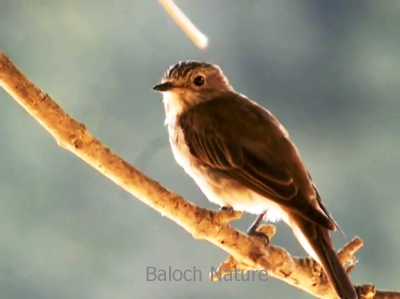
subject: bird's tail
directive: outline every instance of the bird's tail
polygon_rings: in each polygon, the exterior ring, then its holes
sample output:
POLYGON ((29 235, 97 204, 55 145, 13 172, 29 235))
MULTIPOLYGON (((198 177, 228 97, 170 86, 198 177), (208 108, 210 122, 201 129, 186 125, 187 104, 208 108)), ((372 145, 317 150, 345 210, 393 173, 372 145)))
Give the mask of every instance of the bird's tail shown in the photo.
POLYGON ((297 219, 292 225, 292 229, 296 237, 303 247, 313 258, 319 262, 327 276, 331 284, 339 297, 343 299, 358 299, 357 295, 353 285, 350 280, 333 247, 332 241, 329 235, 329 230, 320 226, 303 219, 297 219))

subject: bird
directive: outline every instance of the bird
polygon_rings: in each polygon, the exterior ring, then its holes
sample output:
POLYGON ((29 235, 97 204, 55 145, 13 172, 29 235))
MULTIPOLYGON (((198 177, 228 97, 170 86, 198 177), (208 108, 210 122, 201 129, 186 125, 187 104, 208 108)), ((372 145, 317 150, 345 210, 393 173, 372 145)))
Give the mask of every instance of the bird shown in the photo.
POLYGON ((262 220, 278 221, 283 220, 291 229, 295 237, 309 255, 321 265, 339 298, 350 299, 357 299, 356 291, 334 249, 330 232, 341 229, 323 204, 319 193, 300 155, 287 130, 270 111, 235 90, 219 66, 208 62, 193 60, 185 60, 172 65, 165 73, 160 83, 154 86, 153 90, 162 94, 166 125, 173 156, 176 161, 194 181, 209 200, 222 208, 245 212, 257 215, 257 219, 247 232, 255 235, 262 220))

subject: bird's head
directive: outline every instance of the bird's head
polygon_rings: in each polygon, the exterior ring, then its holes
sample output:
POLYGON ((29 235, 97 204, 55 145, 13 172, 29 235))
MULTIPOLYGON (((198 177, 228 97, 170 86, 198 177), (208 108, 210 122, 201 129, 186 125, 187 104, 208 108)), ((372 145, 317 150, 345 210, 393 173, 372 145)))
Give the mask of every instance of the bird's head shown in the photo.
POLYGON ((160 84, 154 86, 152 89, 163 94, 163 100, 167 116, 169 114, 178 115, 183 112, 202 102, 208 101, 227 92, 232 92, 233 90, 220 68, 216 65, 204 62, 196 61, 183 61, 171 66, 165 74, 160 84))

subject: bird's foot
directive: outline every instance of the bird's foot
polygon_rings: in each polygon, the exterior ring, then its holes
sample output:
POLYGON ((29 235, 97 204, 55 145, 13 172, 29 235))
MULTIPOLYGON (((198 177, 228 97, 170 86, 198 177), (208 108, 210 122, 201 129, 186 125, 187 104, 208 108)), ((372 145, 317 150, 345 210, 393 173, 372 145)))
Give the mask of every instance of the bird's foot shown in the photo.
POLYGON ((262 232, 256 231, 254 232, 248 233, 248 235, 253 236, 259 237, 260 238, 264 240, 265 245, 269 245, 270 244, 270 240, 268 236, 262 232))
POLYGON ((220 211, 231 212, 231 214, 234 210, 231 206, 223 206, 219 209, 220 211))
POLYGON ((263 239, 266 245, 270 244, 270 241, 268 235, 267 236, 264 232, 257 230, 260 228, 260 224, 262 220, 265 216, 267 211, 266 211, 261 214, 260 214, 249 228, 247 231, 247 234, 252 236, 256 236, 263 239))
POLYGON ((217 222, 223 223, 227 223, 233 220, 239 219, 242 217, 243 213, 244 212, 236 211, 231 207, 227 206, 223 206, 225 207, 221 207, 219 211, 214 213, 214 220, 217 222))

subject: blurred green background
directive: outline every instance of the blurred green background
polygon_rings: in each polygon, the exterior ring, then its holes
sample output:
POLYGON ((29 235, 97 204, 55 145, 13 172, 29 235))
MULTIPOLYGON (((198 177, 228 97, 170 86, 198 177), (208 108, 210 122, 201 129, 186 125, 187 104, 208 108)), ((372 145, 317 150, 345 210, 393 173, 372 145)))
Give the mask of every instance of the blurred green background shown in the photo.
MULTIPOLYGON (((0 47, 30 79, 48 93, 72 116, 86 124, 91 133, 124 158, 162 184, 198 204, 215 209, 174 161, 167 140, 161 96, 150 91, 169 66, 180 60, 191 59, 206 60, 220 65, 236 89, 265 106, 288 128, 321 192, 326 205, 346 233, 346 237, 334 235, 337 248, 358 234, 366 243, 358 255, 359 263, 351 276, 356 284, 372 282, 380 289, 400 288, 400 223, 399 218, 400 128, 400 0, 337 1, 311 0, 180 0, 176 3, 209 38, 209 48, 200 51, 175 24, 155 0, 84 1, 2 0, 0 4, 0 47)), ((178 226, 129 195, 76 157, 58 147, 50 135, 1 89, 0 91, 0 298, 94 298, 98 299, 121 298, 311 298, 307 294, 274 279, 268 281, 211 283, 205 278, 208 271, 225 259, 226 254, 209 243, 195 240, 178 226), (196 267, 203 271, 203 282, 146 282, 146 266, 182 269, 196 267)), ((273 241, 296 255, 306 255, 285 225, 278 223, 278 234, 273 241)), ((254 216, 249 215, 233 224, 244 231, 252 221, 254 216)))

